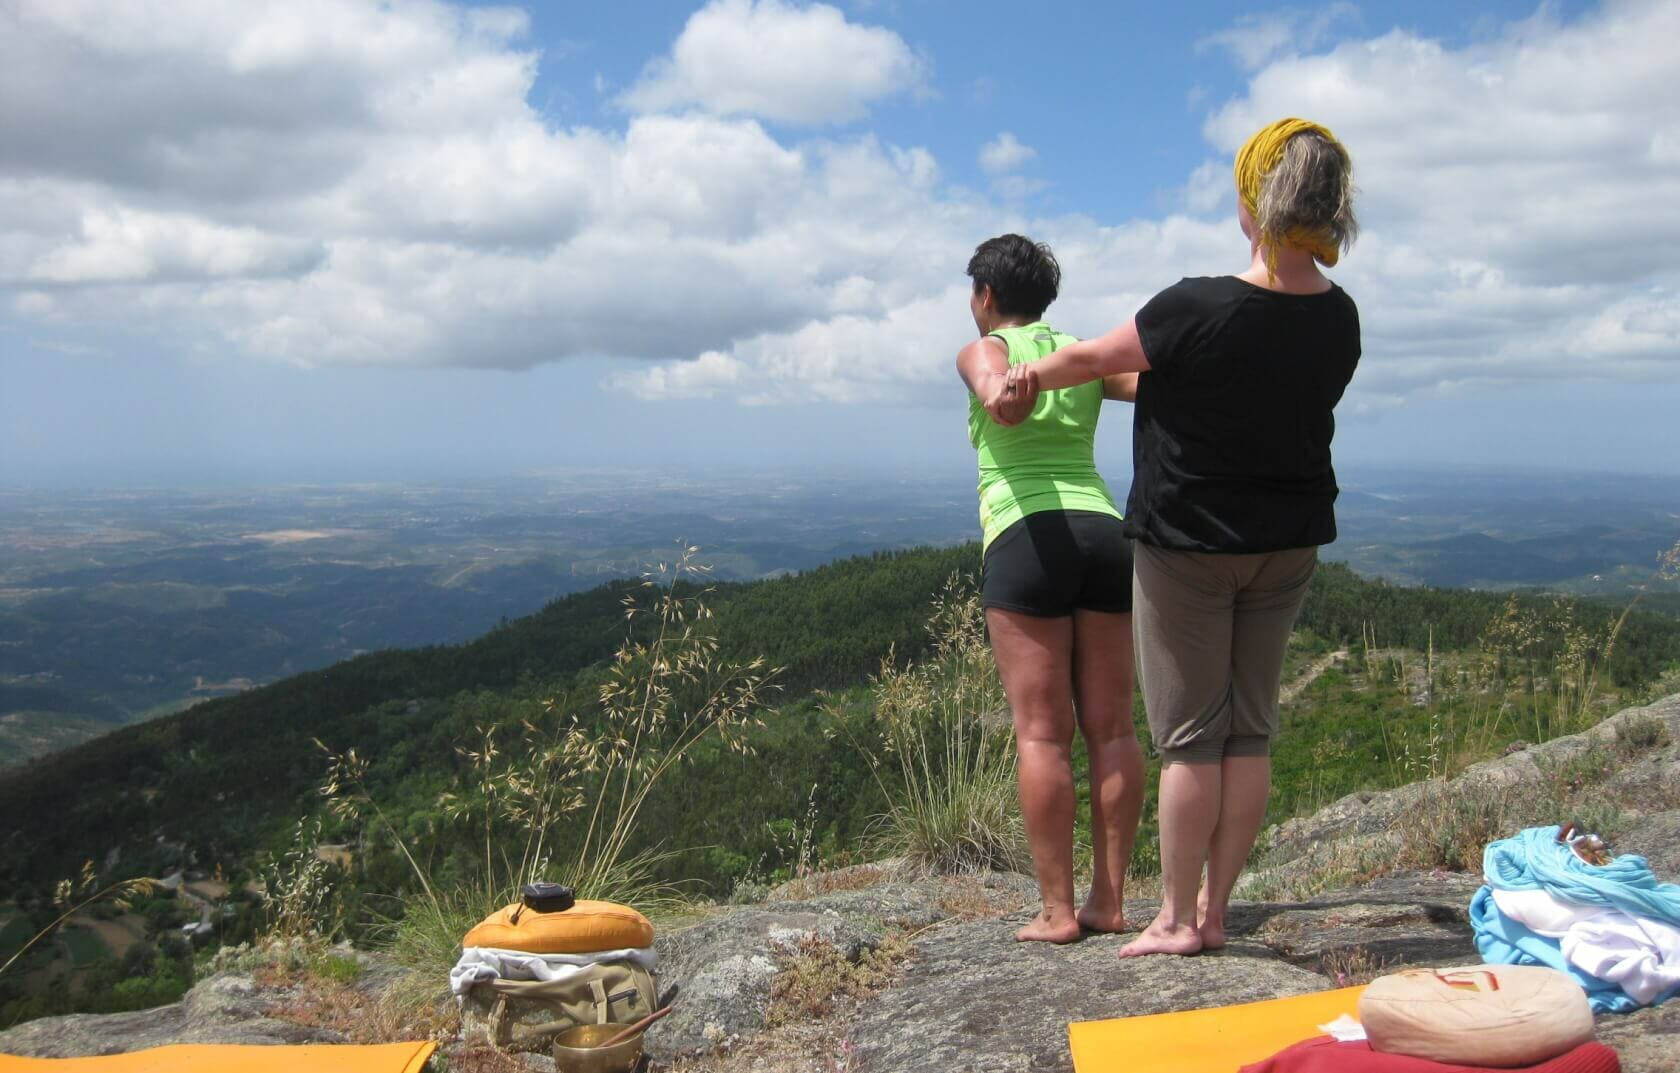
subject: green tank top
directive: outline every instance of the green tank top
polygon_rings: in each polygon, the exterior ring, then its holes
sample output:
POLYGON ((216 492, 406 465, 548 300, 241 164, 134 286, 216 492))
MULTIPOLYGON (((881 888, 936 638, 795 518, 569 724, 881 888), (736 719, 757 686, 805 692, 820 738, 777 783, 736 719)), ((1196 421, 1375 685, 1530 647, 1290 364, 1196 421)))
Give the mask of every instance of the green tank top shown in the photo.
MULTIPOLYGON (((1104 391, 1101 380, 1065 389, 1042 392, 1032 414, 1017 426, 1003 427, 992 421, 978 398, 969 394, 969 437, 978 454, 980 515, 984 550, 996 536, 1026 515, 1048 510, 1091 511, 1121 517, 1094 463, 1094 437, 1104 391)), ((1077 340, 1040 322, 990 332, 1007 345, 1009 365, 1035 360, 1077 340)))

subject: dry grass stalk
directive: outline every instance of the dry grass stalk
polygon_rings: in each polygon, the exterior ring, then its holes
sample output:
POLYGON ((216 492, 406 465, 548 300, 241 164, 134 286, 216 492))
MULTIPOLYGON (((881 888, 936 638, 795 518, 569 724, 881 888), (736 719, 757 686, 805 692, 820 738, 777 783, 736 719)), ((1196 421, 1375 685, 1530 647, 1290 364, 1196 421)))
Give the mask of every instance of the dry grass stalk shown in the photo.
POLYGON ((159 888, 157 881, 143 877, 118 881, 101 887, 92 860, 84 862, 77 878, 60 880, 56 886, 52 906, 62 911, 57 917, 34 934, 0 964, 1 978, 46 939, 56 934, 64 924, 81 911, 99 902, 110 900, 122 910, 127 910, 129 896, 152 894, 159 888))
POLYGON ((1330 950, 1321 955, 1319 971, 1339 987, 1349 987, 1368 983, 1389 971, 1389 961, 1373 954, 1363 946, 1330 950))

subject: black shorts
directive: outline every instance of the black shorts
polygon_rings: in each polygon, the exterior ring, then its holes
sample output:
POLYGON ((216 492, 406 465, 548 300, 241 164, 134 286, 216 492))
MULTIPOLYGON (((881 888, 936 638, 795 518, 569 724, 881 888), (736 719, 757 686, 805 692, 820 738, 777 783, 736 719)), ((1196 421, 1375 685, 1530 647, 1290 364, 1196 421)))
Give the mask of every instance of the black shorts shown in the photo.
POLYGON ((1130 613, 1132 606, 1132 550, 1119 518, 1098 512, 1050 510, 1030 514, 1008 527, 990 543, 983 558, 981 588, 983 606, 1043 617, 1067 617, 1077 609, 1111 613, 1130 613))

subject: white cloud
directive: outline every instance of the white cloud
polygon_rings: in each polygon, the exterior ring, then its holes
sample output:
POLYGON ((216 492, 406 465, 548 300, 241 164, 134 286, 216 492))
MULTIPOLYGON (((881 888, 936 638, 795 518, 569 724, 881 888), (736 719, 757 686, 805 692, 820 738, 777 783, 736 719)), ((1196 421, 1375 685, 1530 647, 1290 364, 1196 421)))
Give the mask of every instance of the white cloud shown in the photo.
POLYGON ((1358 9, 1350 3, 1336 2, 1321 9, 1310 11, 1292 8, 1245 15, 1238 18, 1233 25, 1198 42, 1198 51, 1216 47, 1225 50, 1244 71, 1253 71, 1280 57, 1316 49, 1326 43, 1336 24, 1357 19, 1358 9))
POLYGON ((35 283, 79 283, 282 276, 309 270, 319 259, 321 252, 312 242, 269 235, 253 227, 226 227, 181 214, 158 214, 118 207, 112 210, 89 209, 81 218, 79 238, 56 246, 38 256, 22 275, 35 283))
POLYGON ((1671 102, 1680 98, 1680 75, 1668 46, 1680 31, 1680 5, 1653 0, 1622 0, 1565 25, 1540 15, 1486 41, 1457 50, 1397 30, 1371 40, 1344 42, 1323 54, 1279 60, 1256 74, 1246 95, 1211 116, 1205 133, 1227 155, 1263 122, 1288 114, 1321 120, 1344 140, 1355 162, 1365 236, 1336 274, 1361 301, 1369 357, 1356 383, 1366 390, 1405 391, 1444 379, 1647 376, 1680 356, 1680 266, 1669 252, 1680 243, 1680 173, 1655 150, 1665 132, 1678 131, 1671 102))
POLYGON ((1049 184, 1044 180, 1014 173, 1037 157, 1037 150, 1021 143, 1012 132, 1004 131, 981 148, 978 159, 981 168, 991 176, 990 189, 997 196, 1007 202, 1018 202, 1045 189, 1049 184))
POLYGON ((889 30, 849 22, 840 10, 824 4, 801 6, 776 0, 715 0, 691 16, 668 56, 651 64, 620 100, 635 112, 664 111, 693 106, 717 115, 743 115, 802 124, 848 121, 862 117, 873 101, 919 87, 925 78, 925 65, 899 36, 889 30))
POLYGON ((695 359, 654 366, 633 372, 616 374, 612 379, 614 383, 646 399, 657 400, 684 398, 709 397, 734 388, 751 374, 747 365, 731 356, 715 351, 707 351, 695 359))
POLYGON ((1014 171, 1037 156, 1037 150, 1021 143, 1012 132, 1004 131, 981 148, 978 159, 981 168, 989 174, 997 175, 1014 171))
MULTIPOLYGON (((1232 218, 1229 155, 1253 128, 1280 115, 1322 119, 1347 141, 1358 169, 1364 237, 1335 274, 1362 304, 1366 354, 1350 412, 1383 410, 1410 393, 1481 379, 1670 376, 1679 351, 1680 127, 1672 114, 1680 83, 1667 54, 1680 29, 1680 4, 1623 2, 1565 24, 1535 18, 1460 49, 1398 31, 1271 60, 1205 124, 1211 159, 1184 177, 1178 213, 1103 225, 1083 218, 1032 219, 1009 209, 1009 189, 987 196, 946 188, 933 153, 862 136, 791 141, 710 98, 697 111, 632 115, 620 129, 553 128, 527 100, 537 68, 518 13, 462 10, 426 0, 137 7, 54 0, 16 0, 0 8, 0 298, 21 322, 169 339, 187 348, 292 362, 520 367, 587 354, 647 359, 618 383, 650 399, 712 395, 744 402, 925 400, 954 390, 951 357, 971 332, 961 269, 978 240, 1011 229, 1051 241, 1066 271, 1057 323, 1087 335, 1111 326, 1176 277, 1240 268, 1246 248, 1232 218)), ((826 8, 720 2, 694 16, 865 31, 826 8)), ((829 78, 816 66, 809 116, 849 114, 881 94, 829 78)), ((1023 167, 1029 147, 999 135, 1000 159, 1023 167)), ((663 75, 686 70, 680 41, 663 75)))
POLYGON ((633 117, 622 131, 548 129, 527 102, 535 62, 517 48, 522 22, 425 3, 255 6, 233 19, 220 6, 155 10, 156 34, 123 33, 97 7, 43 2, 0 11, 0 284, 20 313, 165 335, 289 362, 521 367, 578 354, 667 357, 696 353, 835 313, 868 314, 923 292, 931 265, 942 285, 974 225, 942 223, 974 211, 938 201, 938 165, 924 149, 887 147, 869 138, 786 146, 750 119, 656 115, 633 117))

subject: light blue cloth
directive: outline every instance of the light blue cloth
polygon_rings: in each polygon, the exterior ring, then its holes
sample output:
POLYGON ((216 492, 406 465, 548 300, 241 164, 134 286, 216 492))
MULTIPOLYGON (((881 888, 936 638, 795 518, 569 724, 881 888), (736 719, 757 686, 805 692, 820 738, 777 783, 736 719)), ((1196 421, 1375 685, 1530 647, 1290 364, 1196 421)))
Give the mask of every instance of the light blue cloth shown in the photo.
POLYGON ((1641 1005, 1617 985, 1589 975, 1569 963, 1562 953, 1558 940, 1539 935, 1523 925, 1501 914, 1492 897, 1492 888, 1484 885, 1475 894, 1470 905, 1469 917, 1477 947, 1485 962, 1498 964, 1541 965, 1566 973, 1583 988, 1594 1013, 1634 1011, 1641 1005))
MULTIPOLYGON (((1585 989, 1594 1012, 1628 1012, 1642 1006, 1618 986, 1583 973, 1564 958, 1558 940, 1545 937, 1501 914, 1492 897, 1492 889, 1546 892, 1560 901, 1615 909, 1680 927, 1680 885, 1658 882, 1641 855, 1618 856, 1609 865, 1597 866, 1581 860, 1568 845, 1557 841, 1558 825, 1523 830, 1513 837, 1490 843, 1484 853, 1484 885, 1473 898, 1469 914, 1477 946, 1487 962, 1513 964, 1541 964, 1567 973, 1585 989)), ((1673 989, 1654 1000, 1653 1005, 1676 995, 1673 989)))
POLYGON ((1610 908, 1680 926, 1680 885, 1658 882, 1643 856, 1632 854, 1619 856, 1603 867, 1585 862, 1565 843, 1557 842, 1558 825, 1523 830, 1514 837, 1489 843, 1484 852, 1484 881, 1495 889, 1516 891, 1543 890, 1562 902, 1610 908))

